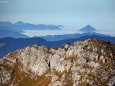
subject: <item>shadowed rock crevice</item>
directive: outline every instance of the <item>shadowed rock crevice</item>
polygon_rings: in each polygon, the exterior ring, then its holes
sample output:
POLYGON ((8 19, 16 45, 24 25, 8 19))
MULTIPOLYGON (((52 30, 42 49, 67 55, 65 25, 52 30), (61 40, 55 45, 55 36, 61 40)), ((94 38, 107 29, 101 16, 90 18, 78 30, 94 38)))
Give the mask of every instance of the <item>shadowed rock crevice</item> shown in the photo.
POLYGON ((88 39, 83 41, 76 42, 72 45, 66 44, 59 48, 53 49, 55 48, 49 48, 42 46, 35 45, 29 46, 23 49, 10 53, 1 59, 0 60, 0 86, 114 86, 115 84, 115 53, 114 55, 115 49, 115 45, 113 45, 103 41, 93 39, 93 40, 88 39))

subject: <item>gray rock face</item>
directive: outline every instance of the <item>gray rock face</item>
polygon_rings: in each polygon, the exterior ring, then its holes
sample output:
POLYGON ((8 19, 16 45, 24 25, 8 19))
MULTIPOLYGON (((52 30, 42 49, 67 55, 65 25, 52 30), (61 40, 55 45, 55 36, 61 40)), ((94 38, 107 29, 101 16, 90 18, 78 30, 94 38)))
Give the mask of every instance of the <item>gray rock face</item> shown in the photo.
POLYGON ((20 53, 17 59, 19 59, 19 63, 20 61, 23 65, 25 70, 29 70, 34 73, 38 75, 42 75, 43 74, 49 69, 48 64, 48 59, 47 58, 49 57, 48 50, 46 47, 42 47, 34 45, 35 46, 25 48, 24 50, 20 50, 20 53))
POLYGON ((115 86, 115 75, 111 76, 111 78, 109 80, 109 84, 107 85, 111 86, 115 86))
POLYGON ((2 66, 0 69, 0 84, 6 84, 11 78, 11 71, 9 71, 5 70, 2 66))
MULTIPOLYGON (((74 45, 69 45, 67 44, 60 48, 55 49, 51 48, 47 48, 43 46, 36 46, 38 45, 29 46, 21 50, 16 50, 18 51, 9 54, 2 59, 0 59, 0 84, 6 84, 9 82, 10 84, 14 84, 11 82, 13 82, 11 78, 13 77, 13 72, 10 71, 16 70, 17 65, 19 66, 18 71, 23 72, 28 75, 24 77, 23 76, 22 81, 28 76, 32 78, 30 79, 34 79, 36 77, 37 77, 36 80, 38 79, 39 84, 37 83, 39 85, 29 85, 32 86, 40 86, 41 82, 40 79, 47 80, 49 80, 49 78, 47 79, 48 78, 42 79, 45 77, 50 77, 50 82, 48 82, 47 86, 83 86, 81 85, 90 86, 114 86, 115 84, 115 78, 114 76, 110 78, 109 77, 115 74, 115 54, 112 53, 115 51, 115 45, 111 45, 105 42, 100 41, 96 40, 89 40, 82 41, 74 43, 74 45), (9 68, 7 68, 3 65, 8 65, 9 68)), ((43 82, 42 86, 46 86, 43 82)), ((20 74, 17 75, 17 79, 19 75, 20 74)), ((20 82, 17 83, 20 84, 20 82)))

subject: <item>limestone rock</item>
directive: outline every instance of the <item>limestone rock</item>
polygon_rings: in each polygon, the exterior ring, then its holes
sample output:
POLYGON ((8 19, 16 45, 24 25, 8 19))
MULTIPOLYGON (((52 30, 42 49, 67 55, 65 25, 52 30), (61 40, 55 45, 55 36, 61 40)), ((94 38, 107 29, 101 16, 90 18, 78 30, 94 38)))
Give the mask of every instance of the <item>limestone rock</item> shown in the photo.
POLYGON ((0 59, 0 86, 114 86, 115 84, 115 54, 112 53, 115 52, 115 45, 109 44, 105 42, 94 39, 94 40, 89 39, 82 41, 76 42, 72 45, 66 44, 65 45, 61 47, 56 49, 50 48, 48 48, 44 46, 33 45, 17 51, 10 53, 4 57, 0 59))

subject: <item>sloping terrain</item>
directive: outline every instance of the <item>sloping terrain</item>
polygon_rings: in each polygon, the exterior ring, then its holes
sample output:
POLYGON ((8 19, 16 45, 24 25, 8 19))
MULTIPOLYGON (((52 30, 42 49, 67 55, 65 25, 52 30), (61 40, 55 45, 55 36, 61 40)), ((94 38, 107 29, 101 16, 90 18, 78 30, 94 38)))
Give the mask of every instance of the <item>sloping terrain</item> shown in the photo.
POLYGON ((93 35, 105 37, 111 37, 107 35, 106 35, 93 32, 85 32, 87 33, 83 33, 79 34, 81 33, 70 34, 56 35, 52 35, 42 36, 40 37, 48 41, 58 41, 71 39, 75 39, 85 36, 95 36, 93 35))
MULTIPOLYGON (((51 25, 43 24, 37 24, 25 23, 21 21, 19 21, 13 24, 13 23, 7 21, 7 22, 0 21, 0 30, 6 30, 18 32, 21 33, 19 32, 24 32, 24 30, 61 30, 61 27, 64 27, 61 25, 55 25, 49 24, 51 25)), ((15 36, 14 35, 14 37, 15 37, 15 36)))
POLYGON ((0 58, 1 58, 10 52, 11 52, 15 51, 19 49, 23 49, 25 47, 36 44, 37 45, 41 45, 52 48, 57 48, 63 45, 68 43, 71 44, 72 44, 77 41, 91 39, 97 39, 112 43, 113 44, 115 44, 115 37, 105 36, 92 35, 90 36, 83 36, 79 38, 73 39, 69 39, 57 41, 47 41, 42 38, 38 37, 26 38, 14 38, 8 37, 0 39, 0 58))
POLYGON ((82 41, 76 42, 72 45, 66 44, 63 46, 59 48, 49 48, 42 46, 33 45, 17 51, 10 53, 6 56, 1 59, 0 60, 0 86, 115 86, 115 45, 114 45, 110 43, 94 39, 90 39, 82 41))
POLYGON ((0 30, 0 38, 10 37, 21 38, 27 38, 29 37, 21 33, 9 30, 0 30))

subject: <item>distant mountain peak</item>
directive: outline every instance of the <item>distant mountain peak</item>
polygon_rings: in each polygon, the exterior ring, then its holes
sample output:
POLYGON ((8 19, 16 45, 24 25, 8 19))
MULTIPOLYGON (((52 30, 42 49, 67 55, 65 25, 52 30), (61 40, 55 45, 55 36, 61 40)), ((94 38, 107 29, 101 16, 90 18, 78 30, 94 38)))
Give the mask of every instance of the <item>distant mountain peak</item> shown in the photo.
POLYGON ((88 24, 88 25, 84 27, 92 27, 92 26, 88 24))
POLYGON ((14 24, 17 25, 25 24, 21 21, 19 21, 14 24))
POLYGON ((80 31, 85 32, 92 32, 96 31, 96 29, 90 25, 88 23, 88 25, 81 29, 80 30, 80 31))

